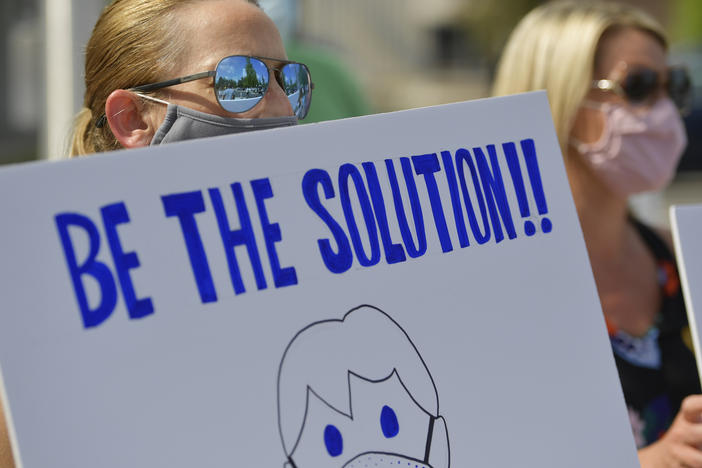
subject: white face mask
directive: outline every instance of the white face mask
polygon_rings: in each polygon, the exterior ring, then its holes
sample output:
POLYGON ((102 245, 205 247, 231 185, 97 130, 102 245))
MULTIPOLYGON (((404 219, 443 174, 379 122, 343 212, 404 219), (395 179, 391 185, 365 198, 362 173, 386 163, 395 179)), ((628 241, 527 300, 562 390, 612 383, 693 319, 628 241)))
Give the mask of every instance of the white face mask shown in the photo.
POLYGON ((672 179, 687 141, 684 125, 677 109, 668 97, 659 99, 649 110, 638 113, 628 105, 608 103, 585 102, 584 106, 599 109, 604 115, 604 124, 601 137, 595 143, 585 143, 571 137, 570 144, 576 148, 586 162, 613 192, 624 198, 636 193, 663 189, 672 179))

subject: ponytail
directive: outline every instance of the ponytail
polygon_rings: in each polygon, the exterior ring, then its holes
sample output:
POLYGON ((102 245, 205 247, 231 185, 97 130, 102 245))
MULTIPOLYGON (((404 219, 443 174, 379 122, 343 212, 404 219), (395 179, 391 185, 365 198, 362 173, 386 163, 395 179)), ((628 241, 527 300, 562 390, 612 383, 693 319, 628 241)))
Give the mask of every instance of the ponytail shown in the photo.
POLYGON ((79 112, 74 119, 73 132, 70 144, 69 153, 71 157, 95 152, 91 140, 87 138, 87 133, 92 122, 92 111, 84 106, 79 112))

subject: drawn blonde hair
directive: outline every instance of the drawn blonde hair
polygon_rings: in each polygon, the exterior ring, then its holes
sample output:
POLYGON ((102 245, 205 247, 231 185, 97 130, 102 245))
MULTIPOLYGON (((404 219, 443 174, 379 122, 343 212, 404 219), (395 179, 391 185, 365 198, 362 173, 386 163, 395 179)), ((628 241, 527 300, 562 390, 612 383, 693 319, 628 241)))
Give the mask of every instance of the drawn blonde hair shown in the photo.
POLYGON ((615 3, 556 1, 536 8, 524 17, 511 34, 497 68, 496 78, 492 94, 498 96, 543 89, 547 91, 554 123, 563 154, 567 154, 566 147, 576 113, 592 82, 598 44, 603 35, 614 28, 633 27, 650 33, 667 49, 667 40, 661 25, 649 15, 633 7, 615 3))
MULTIPOLYGON (((97 152, 113 150, 121 147, 107 124, 98 129, 96 122, 103 115, 107 98, 111 92, 117 89, 125 89, 142 84, 168 79, 171 71, 179 63, 188 42, 180 36, 178 9, 182 6, 205 0, 115 0, 104 9, 95 26, 85 52, 85 91, 83 107, 75 117, 70 147, 70 157, 97 152)), ((258 6, 257 0, 245 0, 251 3, 258 6)))

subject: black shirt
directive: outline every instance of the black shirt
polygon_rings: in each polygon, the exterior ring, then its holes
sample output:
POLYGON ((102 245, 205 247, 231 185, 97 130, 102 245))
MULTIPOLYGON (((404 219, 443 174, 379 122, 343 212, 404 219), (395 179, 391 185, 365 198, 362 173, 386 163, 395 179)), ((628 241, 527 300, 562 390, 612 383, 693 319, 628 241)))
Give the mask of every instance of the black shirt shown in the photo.
POLYGON ((700 384, 691 343, 686 312, 673 256, 664 242, 654 231, 637 221, 632 220, 657 262, 659 283, 662 295, 661 309, 653 326, 644 337, 635 337, 610 327, 610 338, 637 446, 641 448, 659 439, 669 427, 677 413, 683 400, 687 395, 700 393, 700 384))

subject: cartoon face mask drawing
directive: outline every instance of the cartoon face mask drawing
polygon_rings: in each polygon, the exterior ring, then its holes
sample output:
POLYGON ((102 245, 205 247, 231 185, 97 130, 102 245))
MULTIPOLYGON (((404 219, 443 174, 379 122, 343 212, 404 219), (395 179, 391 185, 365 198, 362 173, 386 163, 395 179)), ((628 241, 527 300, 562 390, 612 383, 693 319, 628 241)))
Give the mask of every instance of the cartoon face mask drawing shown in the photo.
POLYGON ((402 328, 385 313, 371 306, 362 306, 348 312, 342 320, 331 320, 313 323, 297 333, 286 349, 280 365, 278 380, 278 409, 280 433, 289 468, 326 467, 358 468, 399 466, 415 468, 450 468, 449 442, 445 420, 439 414, 438 394, 432 377, 416 348, 402 328))

